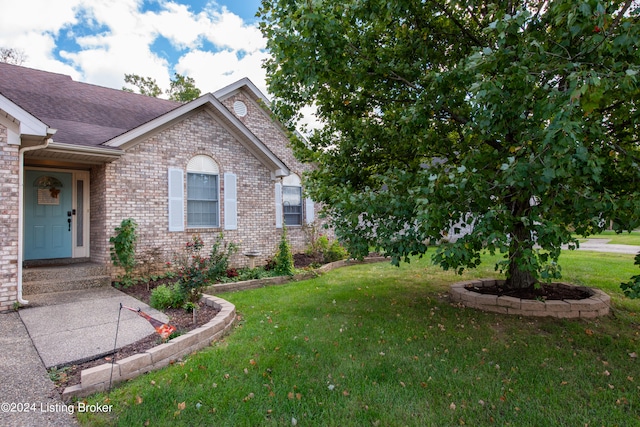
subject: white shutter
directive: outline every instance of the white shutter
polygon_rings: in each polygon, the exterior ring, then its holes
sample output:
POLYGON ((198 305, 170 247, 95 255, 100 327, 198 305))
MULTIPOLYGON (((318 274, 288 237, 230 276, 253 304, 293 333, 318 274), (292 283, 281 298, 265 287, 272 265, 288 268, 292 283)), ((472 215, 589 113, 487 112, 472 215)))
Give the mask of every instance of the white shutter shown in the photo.
POLYGON ((183 172, 181 169, 169 168, 168 173, 168 225, 169 231, 184 231, 184 191, 183 172))
POLYGON ((306 197, 305 201, 305 205, 306 223, 309 224, 313 223, 315 219, 315 205, 312 199, 306 197))
POLYGON ((279 183, 275 183, 275 204, 276 224, 276 228, 282 228, 283 224, 283 216, 282 193, 282 185, 279 183))
POLYGON ((233 173, 224 173, 224 228, 227 230, 237 230, 237 176, 233 173))

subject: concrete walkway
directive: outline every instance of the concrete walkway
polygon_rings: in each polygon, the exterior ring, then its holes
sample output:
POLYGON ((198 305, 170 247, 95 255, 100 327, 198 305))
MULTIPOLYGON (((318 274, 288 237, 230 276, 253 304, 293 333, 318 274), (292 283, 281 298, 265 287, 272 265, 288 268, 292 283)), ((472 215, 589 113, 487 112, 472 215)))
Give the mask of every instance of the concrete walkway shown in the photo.
POLYGON ((74 426, 78 425, 73 414, 67 410, 48 375, 44 365, 38 354, 18 313, 0 314, 0 367, 0 403, 3 407, 0 411, 0 426, 32 426, 55 427, 74 426))
MULTIPOLYGON (((75 362, 90 360, 113 351, 119 312, 120 303, 135 309, 140 308, 148 314, 164 323, 169 319, 162 313, 112 287, 102 287, 91 289, 38 295, 29 298, 29 302, 35 306, 19 310, 20 316, 45 366, 49 368, 75 362)), ((120 314, 117 348, 136 342, 156 332, 150 323, 132 311, 123 309, 120 314)))
MULTIPOLYGON (((63 403, 47 373, 47 368, 95 358, 106 353, 113 351, 120 304, 141 309, 158 320, 167 321, 167 317, 143 303, 111 287, 105 287, 86 290, 46 294, 29 297, 30 306, 16 313, 0 314, 0 378, 0 426, 76 426, 77 422, 68 405, 63 403)), ((122 347, 156 332, 147 320, 128 310, 123 309, 120 314, 117 347, 122 347)))

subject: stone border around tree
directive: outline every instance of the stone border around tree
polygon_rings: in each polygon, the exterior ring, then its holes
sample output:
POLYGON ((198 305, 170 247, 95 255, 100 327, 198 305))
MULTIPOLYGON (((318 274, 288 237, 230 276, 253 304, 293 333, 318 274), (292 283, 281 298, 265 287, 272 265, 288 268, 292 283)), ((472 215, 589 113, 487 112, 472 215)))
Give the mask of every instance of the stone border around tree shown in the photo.
POLYGON ((482 294, 468 289, 469 286, 480 287, 487 287, 504 284, 504 280, 486 279, 478 279, 469 281, 459 282, 452 285, 449 292, 450 297, 453 302, 461 304, 467 307, 504 314, 540 317, 571 318, 577 318, 592 319, 609 314, 611 297, 604 292, 598 289, 562 283, 552 283, 553 286, 569 288, 577 288, 590 294, 589 298, 577 300, 552 300, 544 301, 523 299, 507 296, 501 296, 482 294))
POLYGON ((145 373, 162 368, 173 363, 183 357, 207 346, 219 339, 229 331, 235 321, 236 313, 235 306, 224 299, 205 294, 202 298, 206 304, 219 310, 215 317, 204 325, 143 352, 112 363, 107 363, 87 369, 81 371, 81 383, 65 389, 62 396, 63 401, 67 401, 74 397, 83 397, 101 391, 107 390, 109 386, 138 376, 145 373))

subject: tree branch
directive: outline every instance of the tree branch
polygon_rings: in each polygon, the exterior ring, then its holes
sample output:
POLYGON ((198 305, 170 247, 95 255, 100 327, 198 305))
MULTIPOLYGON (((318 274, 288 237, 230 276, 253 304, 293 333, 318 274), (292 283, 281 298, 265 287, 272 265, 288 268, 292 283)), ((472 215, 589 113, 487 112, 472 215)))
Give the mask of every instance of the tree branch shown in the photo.
POLYGON ((623 6, 621 10, 615 18, 609 27, 601 41, 594 47, 590 51, 580 55, 581 54, 577 55, 574 59, 578 58, 582 56, 589 56, 601 46, 612 34, 616 28, 619 24, 622 18, 632 4, 634 0, 626 0, 626 2, 623 6))
POLYGON ((436 5, 440 7, 441 11, 446 14, 449 19, 451 19, 455 26, 459 28, 464 35, 466 35, 469 40, 474 44, 479 47, 484 46, 484 43, 473 34, 467 30, 466 26, 453 16, 444 5, 438 2, 435 2, 436 5))

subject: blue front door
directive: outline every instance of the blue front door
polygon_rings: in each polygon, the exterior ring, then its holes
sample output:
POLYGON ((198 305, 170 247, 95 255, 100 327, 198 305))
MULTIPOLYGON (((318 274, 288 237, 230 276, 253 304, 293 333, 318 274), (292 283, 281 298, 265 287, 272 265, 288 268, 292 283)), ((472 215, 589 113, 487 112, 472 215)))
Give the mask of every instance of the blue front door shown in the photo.
POLYGON ((26 170, 25 174, 24 187, 24 260, 41 259, 64 258, 72 257, 72 219, 73 181, 71 173, 46 171, 26 170))

